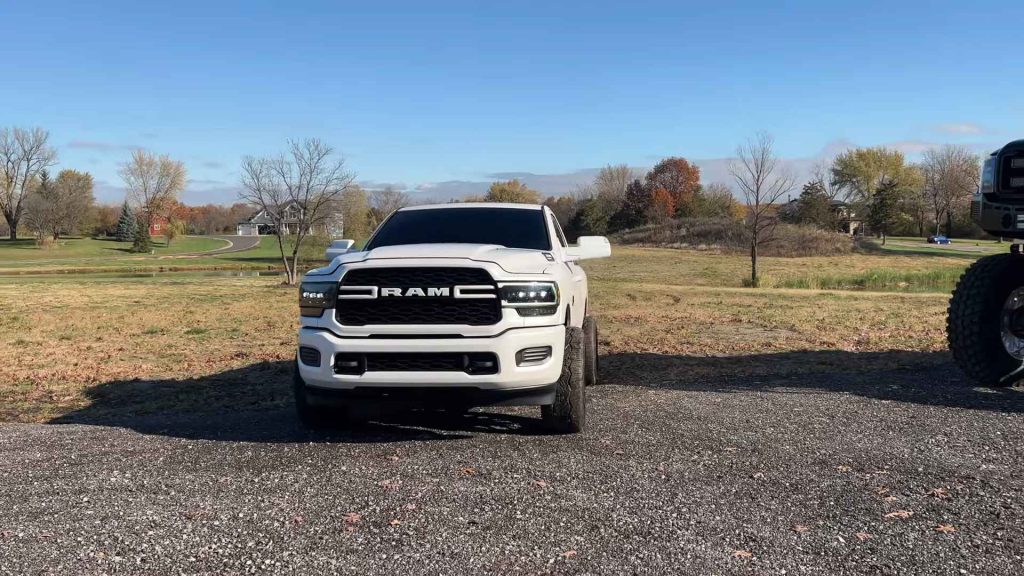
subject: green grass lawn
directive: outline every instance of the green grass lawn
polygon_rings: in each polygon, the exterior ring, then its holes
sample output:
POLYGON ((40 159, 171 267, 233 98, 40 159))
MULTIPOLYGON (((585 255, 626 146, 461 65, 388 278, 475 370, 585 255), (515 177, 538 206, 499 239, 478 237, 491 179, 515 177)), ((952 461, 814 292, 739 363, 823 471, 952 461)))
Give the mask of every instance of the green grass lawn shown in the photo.
MULTIPOLYGON (((211 255, 194 254, 225 247, 226 241, 200 236, 176 238, 170 248, 164 246, 162 237, 155 238, 153 254, 135 254, 128 252, 131 244, 113 241, 74 238, 62 241, 61 245, 47 249, 37 247, 32 239, 14 241, 0 240, 0 275, 44 273, 87 273, 215 270, 256 270, 283 269, 279 248, 275 236, 263 236, 256 247, 245 251, 211 255)), ((303 243, 301 255, 302 267, 311 268, 323 263, 325 244, 312 238, 303 243)), ((290 254, 290 246, 285 248, 290 254)))
POLYGON ((974 258, 985 255, 1005 252, 1009 250, 1009 241, 999 242, 995 240, 971 239, 952 239, 952 243, 948 245, 941 245, 929 244, 925 238, 892 236, 887 238, 886 244, 882 246, 880 240, 870 241, 879 249, 892 252, 911 254, 918 253, 927 255, 936 254, 974 258))
MULTIPOLYGON (((61 238, 56 245, 45 248, 36 245, 35 239, 0 240, 0 266, 65 263, 77 261, 140 258, 147 255, 130 253, 131 242, 124 242, 87 238, 61 238)), ((167 247, 165 237, 158 236, 153 239, 153 256, 163 256, 208 251, 224 247, 228 243, 218 239, 199 236, 188 236, 177 238, 167 247)))

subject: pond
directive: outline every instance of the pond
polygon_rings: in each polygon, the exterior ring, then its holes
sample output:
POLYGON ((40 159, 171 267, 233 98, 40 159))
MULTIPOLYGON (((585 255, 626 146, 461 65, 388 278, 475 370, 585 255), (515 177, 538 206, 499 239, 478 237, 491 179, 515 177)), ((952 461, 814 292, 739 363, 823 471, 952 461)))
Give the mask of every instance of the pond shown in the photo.
POLYGON ((279 277, 284 275, 283 271, 273 270, 202 270, 198 271, 162 271, 128 272, 96 272, 74 273, 49 273, 6 275, 0 275, 0 283, 12 283, 46 281, 44 282, 65 281, 127 279, 190 279, 206 277, 220 278, 243 277, 279 277))

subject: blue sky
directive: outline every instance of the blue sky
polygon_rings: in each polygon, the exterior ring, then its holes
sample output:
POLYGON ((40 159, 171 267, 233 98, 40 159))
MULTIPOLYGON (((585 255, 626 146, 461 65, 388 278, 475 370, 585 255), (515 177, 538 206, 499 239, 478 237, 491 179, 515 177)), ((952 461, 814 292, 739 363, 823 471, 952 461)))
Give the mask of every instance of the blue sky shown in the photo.
POLYGON ((0 83, 0 126, 40 126, 49 129, 63 167, 85 169, 96 175, 100 200, 120 201, 117 167, 137 145, 186 161, 191 180, 184 199, 191 203, 233 201, 241 156, 279 152, 288 138, 319 136, 343 152, 360 181, 373 185, 396 183, 422 198, 443 199, 479 190, 496 177, 519 175, 548 193, 560 193, 608 162, 645 167, 670 154, 699 160, 707 180, 724 180, 723 164, 741 140, 762 128, 775 135, 779 152, 799 169, 814 159, 852 145, 890 145, 914 154, 942 142, 965 143, 981 151, 1024 135, 1024 57, 1010 54, 1024 24, 1024 7, 1018 3, 914 2, 662 2, 220 2, 2 2, 0 12, 5 72, 0 83))

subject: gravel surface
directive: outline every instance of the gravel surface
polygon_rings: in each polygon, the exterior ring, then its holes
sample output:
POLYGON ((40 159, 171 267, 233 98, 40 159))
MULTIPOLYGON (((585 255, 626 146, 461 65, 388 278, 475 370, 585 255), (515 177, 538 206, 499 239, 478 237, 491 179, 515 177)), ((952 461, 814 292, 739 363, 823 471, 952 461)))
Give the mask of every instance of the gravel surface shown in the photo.
POLYGON ((554 437, 541 435, 535 410, 476 411, 465 417, 398 414, 359 432, 318 435, 299 431, 286 408, 184 417, 150 417, 119 421, 93 417, 93 424, 0 425, 0 573, 119 574, 151 573, 442 574, 1022 574, 1024 563, 1024 393, 966 388, 952 365, 839 374, 834 371, 760 381, 706 381, 683 377, 685 359, 633 357, 603 359, 608 383, 589 390, 590 428, 584 435, 554 437))

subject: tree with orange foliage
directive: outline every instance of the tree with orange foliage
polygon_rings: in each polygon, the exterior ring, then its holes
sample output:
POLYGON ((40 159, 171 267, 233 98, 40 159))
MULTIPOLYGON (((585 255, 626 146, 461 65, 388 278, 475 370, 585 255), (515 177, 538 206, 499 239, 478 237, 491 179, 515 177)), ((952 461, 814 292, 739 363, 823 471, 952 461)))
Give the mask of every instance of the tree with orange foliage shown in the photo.
POLYGON ((664 188, 659 187, 652 192, 648 212, 648 220, 657 223, 662 223, 672 218, 676 212, 675 200, 669 191, 664 188))
POLYGON ((696 212, 697 204, 697 195, 700 189, 700 168, 681 157, 671 157, 662 160, 649 171, 645 178, 645 183, 649 190, 665 189, 672 197, 677 216, 692 216, 696 212))

